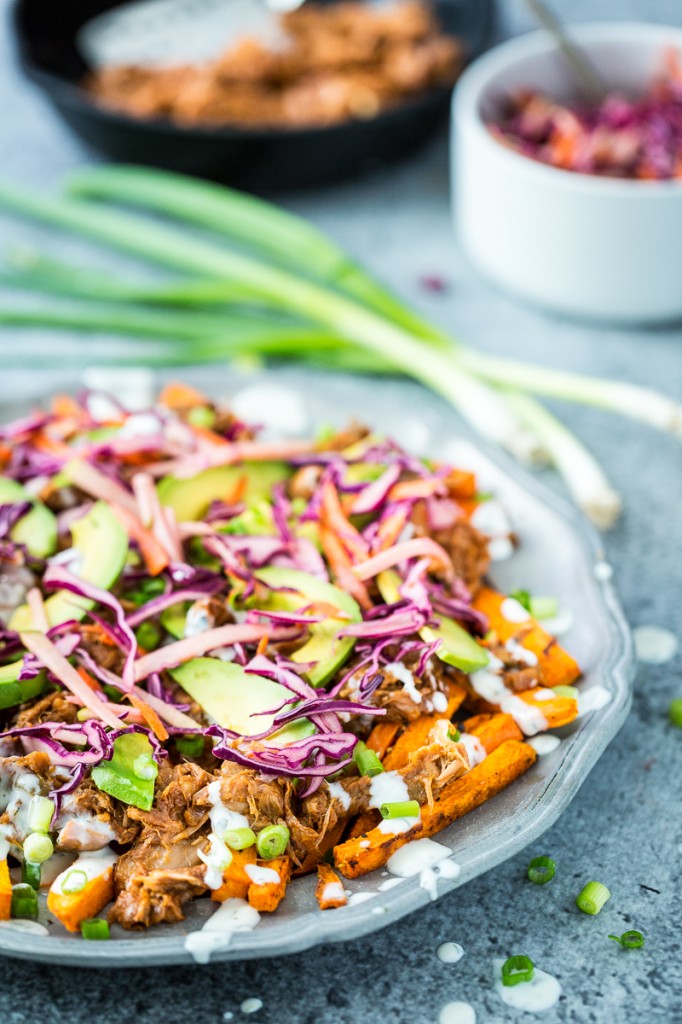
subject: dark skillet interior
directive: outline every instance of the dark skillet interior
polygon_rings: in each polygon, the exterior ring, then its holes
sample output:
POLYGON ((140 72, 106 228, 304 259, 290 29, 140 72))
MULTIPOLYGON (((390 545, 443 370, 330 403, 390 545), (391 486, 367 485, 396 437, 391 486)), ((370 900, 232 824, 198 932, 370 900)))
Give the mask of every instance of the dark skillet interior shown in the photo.
MULTIPOLYGON (((257 192, 306 187, 355 175, 407 155, 425 141, 442 122, 449 103, 450 88, 438 88, 367 121, 355 121, 325 128, 286 130, 250 130, 227 128, 181 128, 163 120, 138 120, 99 108, 78 85, 87 68, 75 45, 76 33, 88 20, 120 4, 114 0, 15 0, 14 21, 21 64, 26 74, 41 87, 69 126, 92 148, 115 160, 152 165, 206 177, 257 192)), ((437 0, 435 6, 444 30, 463 39, 468 60, 480 53, 491 40, 494 20, 494 0, 437 0)))

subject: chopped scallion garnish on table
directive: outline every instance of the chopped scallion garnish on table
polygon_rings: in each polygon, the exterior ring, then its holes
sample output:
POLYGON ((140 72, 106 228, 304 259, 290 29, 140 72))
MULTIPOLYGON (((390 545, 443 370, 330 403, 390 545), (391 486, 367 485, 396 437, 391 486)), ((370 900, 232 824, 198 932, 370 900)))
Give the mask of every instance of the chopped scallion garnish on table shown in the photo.
POLYGON ((530 861, 527 871, 527 876, 530 881, 535 884, 540 885, 546 884, 554 877, 556 869, 556 862, 547 856, 539 856, 530 861))
POLYGON ((501 974, 502 982, 505 987, 510 987, 515 986, 521 983, 526 983, 532 981, 534 974, 534 966, 530 958, 524 955, 515 955, 506 960, 501 969, 501 974))
POLYGON ((669 717, 672 724, 679 728, 682 728, 682 698, 676 698, 671 701, 669 709, 669 717))
POLYGON ((601 883, 596 881, 590 881, 583 889, 576 899, 576 905, 582 912, 591 915, 597 915, 611 896, 609 889, 601 883))
POLYGON ((620 936, 609 934, 608 938, 620 944, 623 949, 635 949, 642 948, 645 943, 645 938, 643 934, 636 930, 630 930, 625 932, 620 936))

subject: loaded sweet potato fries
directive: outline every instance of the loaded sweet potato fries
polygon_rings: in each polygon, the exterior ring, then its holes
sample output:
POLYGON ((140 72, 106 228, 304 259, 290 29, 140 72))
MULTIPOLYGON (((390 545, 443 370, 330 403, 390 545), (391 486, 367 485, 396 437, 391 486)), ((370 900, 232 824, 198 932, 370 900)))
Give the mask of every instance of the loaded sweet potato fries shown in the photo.
POLYGON ((37 917, 46 890, 48 916, 88 938, 108 937, 108 921, 130 929, 183 919, 183 905, 196 898, 236 901, 259 912, 277 910, 292 876, 318 871, 318 905, 324 910, 346 903, 343 881, 383 867, 401 846, 434 834, 496 794, 531 766, 536 752, 523 738, 575 719, 577 664, 530 614, 530 596, 506 597, 487 584, 488 540, 472 523, 486 500, 470 472, 414 458, 391 441, 358 426, 305 441, 266 442, 235 416, 187 386, 171 385, 149 411, 131 413, 100 392, 55 398, 50 408, 3 428, 0 441, 0 919, 37 917))

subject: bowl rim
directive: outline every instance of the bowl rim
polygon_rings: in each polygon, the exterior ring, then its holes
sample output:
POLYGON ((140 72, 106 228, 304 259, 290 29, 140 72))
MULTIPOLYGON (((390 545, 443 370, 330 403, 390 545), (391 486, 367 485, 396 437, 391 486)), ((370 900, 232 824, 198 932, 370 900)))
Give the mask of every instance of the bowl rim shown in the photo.
MULTIPOLYGON (((533 181, 602 197, 606 194, 640 201, 682 199, 682 182, 675 180, 649 180, 625 179, 573 171, 555 167, 520 153, 498 141, 489 130, 481 114, 479 101, 499 73, 527 59, 558 51, 555 42, 545 30, 540 29, 501 43, 473 61, 463 72, 454 87, 451 114, 454 136, 462 147, 467 134, 473 134, 490 155, 511 171, 526 174, 533 181)), ((612 42, 625 44, 633 41, 645 44, 675 45, 682 51, 682 27, 648 22, 616 21, 579 23, 570 25, 571 35, 587 48, 592 43, 612 42)))

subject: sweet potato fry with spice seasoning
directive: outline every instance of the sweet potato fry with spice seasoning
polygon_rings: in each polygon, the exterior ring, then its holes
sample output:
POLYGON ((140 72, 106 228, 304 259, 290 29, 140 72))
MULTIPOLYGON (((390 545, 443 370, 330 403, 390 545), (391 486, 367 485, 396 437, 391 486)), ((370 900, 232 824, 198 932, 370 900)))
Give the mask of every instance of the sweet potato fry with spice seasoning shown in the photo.
POLYGON ((388 771, 401 768, 408 763, 410 753, 417 750, 425 744, 432 730, 438 721, 445 719, 451 719, 463 702, 467 694, 465 689, 457 683, 450 681, 447 708, 443 713, 423 715, 407 725, 398 738, 390 751, 383 760, 384 769, 388 771))
POLYGON ((238 898, 245 899, 252 884, 252 880, 246 871, 247 866, 256 864, 256 848, 252 846, 242 850, 232 850, 232 860, 223 873, 223 885, 211 893, 211 897, 214 901, 223 902, 230 898, 238 898))
POLYGON ((247 898, 250 905, 260 912, 274 912, 285 897, 287 885, 292 875, 292 863, 290 857, 283 856, 258 864, 256 871, 247 871, 250 877, 255 879, 248 889, 247 898), (265 872, 274 872, 278 879, 265 877, 265 872), (263 880, 259 880, 258 869, 263 869, 261 873, 263 880))
POLYGON ((510 714, 481 714, 466 720, 463 724, 462 728, 464 732, 477 738, 488 755, 507 740, 515 740, 519 741, 523 739, 523 733, 510 714))
POLYGON ((504 616, 504 602, 513 600, 490 588, 484 587, 477 592, 472 606, 487 617, 490 630, 494 632, 501 644, 513 639, 523 647, 537 656, 542 671, 544 684, 548 687, 571 684, 580 677, 581 671, 577 663, 560 645, 557 640, 548 633, 530 615, 523 621, 513 621, 504 616))
POLYGON ((356 878, 384 866, 393 854, 411 840, 425 838, 432 836, 502 791, 533 764, 537 756, 533 748, 525 743, 511 740, 502 744, 481 763, 445 787, 431 807, 422 806, 420 821, 407 831, 392 835, 375 828, 363 837, 352 839, 336 847, 334 851, 335 865, 346 878, 356 878))
POLYGON ((340 878, 330 865, 322 862, 318 866, 318 880, 315 895, 321 910, 335 909, 346 905, 348 901, 340 878))

